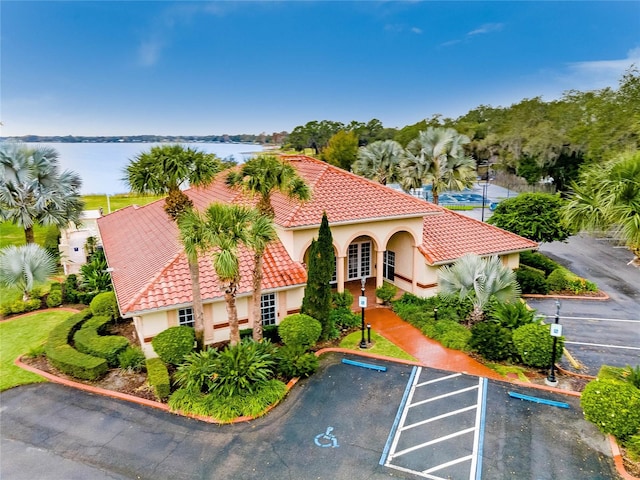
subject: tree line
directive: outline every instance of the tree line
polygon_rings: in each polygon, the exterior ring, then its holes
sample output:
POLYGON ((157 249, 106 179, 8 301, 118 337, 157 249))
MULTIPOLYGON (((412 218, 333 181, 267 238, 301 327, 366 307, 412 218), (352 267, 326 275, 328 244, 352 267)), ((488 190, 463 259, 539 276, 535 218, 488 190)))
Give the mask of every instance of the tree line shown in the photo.
POLYGON ((640 142, 640 71, 633 66, 621 78, 617 89, 609 88, 584 92, 573 90, 567 92, 558 100, 546 102, 540 97, 525 99, 508 107, 496 107, 481 105, 456 119, 444 118, 438 114, 402 128, 386 128, 378 118, 365 122, 353 121, 347 124, 330 120, 314 121, 295 127, 286 140, 285 147, 300 151, 311 148, 314 156, 351 171, 358 159, 361 148, 380 141, 393 140, 405 149, 421 133, 430 128, 451 128, 470 139, 464 146, 465 155, 473 157, 477 166, 489 166, 494 170, 515 174, 526 179, 529 184, 534 184, 545 178, 551 178, 559 191, 567 191, 572 181, 578 180, 581 166, 609 160, 622 152, 639 150, 640 142))

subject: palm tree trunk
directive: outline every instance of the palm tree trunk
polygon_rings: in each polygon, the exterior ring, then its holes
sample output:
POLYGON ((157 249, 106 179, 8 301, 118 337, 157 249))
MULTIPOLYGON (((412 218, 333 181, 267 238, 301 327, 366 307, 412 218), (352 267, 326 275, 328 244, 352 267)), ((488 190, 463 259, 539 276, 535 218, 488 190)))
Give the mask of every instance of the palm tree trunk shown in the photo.
POLYGON ((230 345, 233 346, 237 345, 240 341, 238 318, 236 302, 236 283, 230 282, 225 290, 225 296, 226 306, 230 330, 230 345))
POLYGON ((199 267, 197 259, 194 261, 189 261, 189 269, 191 277, 192 290, 193 304, 194 324, 195 337, 197 345, 197 349, 200 351, 204 350, 204 315, 199 278, 199 267))
POLYGON ((26 243, 29 244, 35 243, 34 232, 32 225, 31 227, 26 227, 24 228, 25 236, 26 243))
POLYGON ((252 311, 253 315, 253 339, 257 342, 262 341, 263 335, 261 312, 261 295, 262 287, 261 287, 263 276, 263 252, 256 252, 254 255, 254 259, 255 263, 253 275, 253 291, 252 295, 253 307, 252 311))
POLYGON ((439 199, 439 193, 436 185, 434 181, 432 184, 432 188, 433 202, 435 205, 438 205, 439 199))

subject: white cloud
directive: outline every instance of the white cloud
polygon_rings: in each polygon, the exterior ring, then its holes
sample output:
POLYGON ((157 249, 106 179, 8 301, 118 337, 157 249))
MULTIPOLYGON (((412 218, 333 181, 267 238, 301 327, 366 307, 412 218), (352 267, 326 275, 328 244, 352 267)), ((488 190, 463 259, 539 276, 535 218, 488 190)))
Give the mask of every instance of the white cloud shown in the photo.
POLYGON ((422 29, 421 29, 417 27, 413 27, 412 26, 411 31, 416 34, 421 34, 423 33, 422 29))
POLYGON ((505 25, 501 23, 488 23, 482 25, 478 28, 467 33, 467 36, 471 36, 490 33, 500 31, 505 25))
POLYGON ((152 66, 156 64, 160 56, 162 50, 164 46, 164 42, 154 39, 149 39, 142 42, 138 48, 138 57, 140 65, 146 67, 152 66))
POLYGON ((603 88, 608 86, 615 87, 626 71, 634 64, 640 67, 640 48, 636 47, 628 52, 626 58, 607 60, 599 60, 576 62, 568 64, 566 73, 560 76, 561 81, 568 83, 574 84, 573 88, 584 90, 590 90, 603 88))

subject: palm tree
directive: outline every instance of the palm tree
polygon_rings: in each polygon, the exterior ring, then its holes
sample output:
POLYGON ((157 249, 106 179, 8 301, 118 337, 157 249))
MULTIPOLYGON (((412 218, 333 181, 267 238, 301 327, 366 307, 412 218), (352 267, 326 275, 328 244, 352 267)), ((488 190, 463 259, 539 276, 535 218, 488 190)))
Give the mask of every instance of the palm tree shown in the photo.
POLYGON ((26 245, 16 246, 12 245, 4 248, 0 251, 0 284, 9 287, 18 287, 23 293, 23 301, 29 300, 29 293, 33 288, 35 283, 41 282, 45 282, 49 276, 55 272, 56 262, 52 255, 43 248, 33 242, 26 245))
POLYGON ((266 245, 276 237, 275 227, 271 218, 260 214, 258 210, 241 205, 213 203, 202 213, 192 210, 187 212, 178 219, 182 240, 188 255, 192 257, 199 252, 212 251, 213 265, 224 293, 230 329, 230 343, 235 346, 240 340, 236 300, 237 289, 240 281, 240 268, 237 250, 242 246, 252 249, 266 245))
POLYGON ((418 137, 409 143, 400 167, 401 183, 402 188, 407 191, 413 188, 421 188, 424 182, 432 184, 433 203, 438 204, 439 192, 445 190, 453 190, 457 191, 472 187, 476 179, 475 162, 472 158, 464 154, 463 145, 468 144, 470 140, 467 136, 461 134, 450 128, 430 127, 425 131, 419 132, 418 137))
MULTIPOLYGON (((272 193, 278 191, 290 199, 301 201, 309 200, 311 196, 309 188, 291 165, 271 155, 260 155, 249 160, 238 169, 228 174, 226 180, 227 185, 233 188, 239 188, 247 193, 258 197, 257 207, 261 214, 273 219, 275 214, 271 199, 272 193)), ((263 270, 263 257, 266 244, 254 243, 254 269, 252 283, 252 309, 253 339, 259 342, 262 338, 261 305, 263 270)))
POLYGON ((469 323, 473 325, 483 319, 483 310, 492 296, 502 303, 512 302, 520 296, 520 288, 517 282, 515 272, 508 267, 502 264, 501 260, 496 256, 484 258, 474 254, 465 254, 456 261, 453 265, 441 267, 438 272, 439 280, 439 293, 446 298, 457 297, 461 299, 472 298, 474 308, 469 323))
POLYGON ((49 147, 33 148, 13 143, 2 143, 0 147, 0 218, 23 228, 25 233, 25 241, 29 244, 34 243, 33 225, 55 225, 62 228, 70 222, 79 223, 84 205, 80 196, 81 178, 75 173, 67 170, 60 172, 58 153, 55 149, 49 147))
MULTIPOLYGON (((164 208, 171 221, 177 221, 180 216, 192 209, 193 203, 180 187, 205 185, 211 182, 220 171, 224 168, 224 164, 214 155, 179 145, 153 146, 150 151, 138 154, 125 168, 123 179, 134 193, 145 194, 167 195, 164 208)), ((184 244, 188 259, 192 288, 194 323, 195 335, 199 350, 204 348, 204 314, 200 289, 199 272, 197 250, 190 245, 184 244)))
POLYGON ((360 147, 357 160, 353 166, 354 173, 375 181, 383 185, 396 182, 400 180, 399 171, 400 161, 403 157, 404 150, 398 142, 391 140, 380 141, 374 142, 366 146, 360 147))
POLYGON ((579 231, 584 230, 591 231, 612 229, 623 238, 627 245, 636 257, 640 257, 640 152, 621 155, 616 159, 603 165, 599 164, 586 169, 581 176, 579 182, 572 185, 572 193, 563 211, 567 223, 579 231))

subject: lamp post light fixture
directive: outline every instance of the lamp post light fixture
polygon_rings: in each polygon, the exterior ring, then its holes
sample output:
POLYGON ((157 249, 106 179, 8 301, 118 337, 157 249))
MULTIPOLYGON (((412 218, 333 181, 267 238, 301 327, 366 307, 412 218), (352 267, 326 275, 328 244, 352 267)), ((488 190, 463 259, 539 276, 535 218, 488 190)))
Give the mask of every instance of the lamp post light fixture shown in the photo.
POLYGON ((558 382, 555 376, 555 363, 556 357, 557 339, 562 333, 562 327, 559 323, 560 301, 556 299, 556 311, 555 320, 554 324, 550 326, 550 333, 553 337, 552 354, 551 362, 548 376, 545 381, 546 384, 550 386, 556 386, 558 382))
POLYGON ((359 303, 361 307, 361 336, 360 349, 367 349, 367 344, 365 340, 365 308, 367 305, 367 301, 365 293, 365 289, 366 279, 362 277, 361 282, 361 295, 359 303))
POLYGON ((434 315, 434 319, 437 323, 438 319, 438 309, 437 307, 433 309, 434 315))

